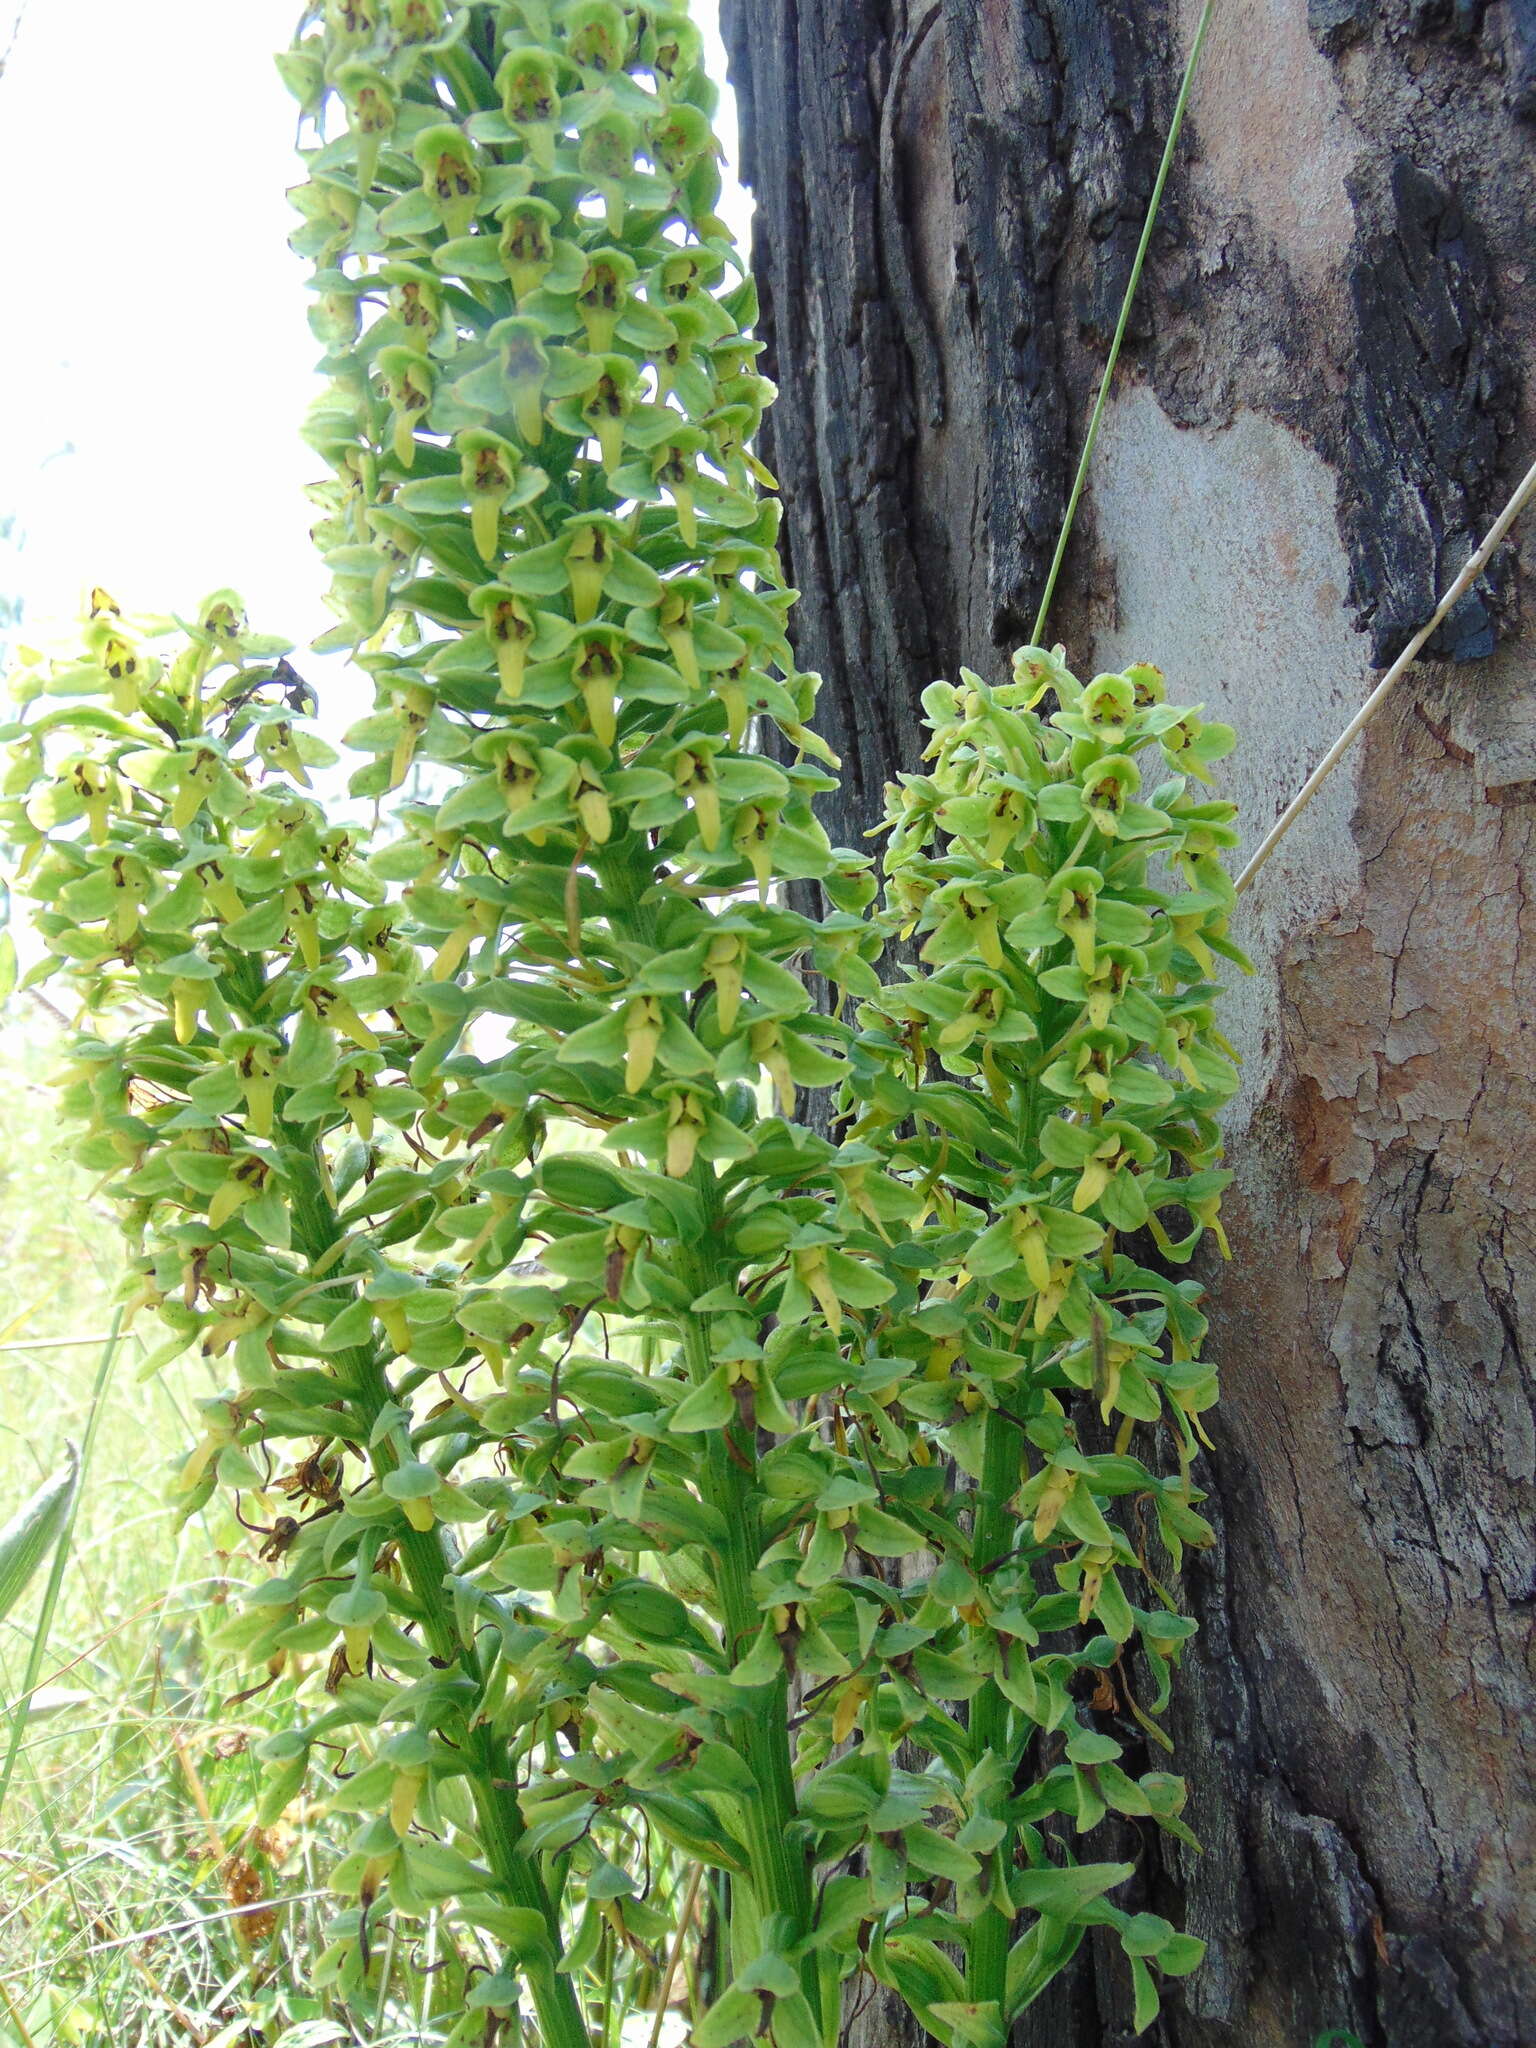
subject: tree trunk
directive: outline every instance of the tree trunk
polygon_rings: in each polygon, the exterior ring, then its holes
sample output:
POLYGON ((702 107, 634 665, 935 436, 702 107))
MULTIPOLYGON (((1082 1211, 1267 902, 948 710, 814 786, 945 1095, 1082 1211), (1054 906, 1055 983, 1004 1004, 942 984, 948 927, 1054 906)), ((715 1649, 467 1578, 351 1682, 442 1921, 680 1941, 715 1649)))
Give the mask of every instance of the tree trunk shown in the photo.
MULTIPOLYGON (((1188 1581, 1203 1630, 1181 1670, 1175 1728, 1204 1855, 1162 1854, 1148 1891, 1211 1944, 1149 2038, 1177 2048, 1306 2048, 1332 2028, 1375 2048, 1536 2043, 1531 1664, 1536 1065, 1527 1000, 1536 903, 1536 634, 1520 625, 1513 549, 1476 589, 1245 900, 1232 927, 1258 968, 1228 1007, 1247 1078, 1230 1121, 1233 1265, 1206 1270, 1225 1394, 1206 1475, 1222 1543, 1188 1581)), ((1527 0, 1221 0, 1051 627, 1083 674, 1143 657, 1241 733, 1221 786, 1241 802, 1251 846, 1460 564, 1534 451, 1536 3, 1527 0)), ((888 775, 917 761, 917 693, 964 661, 996 679, 1028 631, 1198 10, 1184 0, 726 0, 777 408, 768 458, 784 485, 799 659, 827 677, 819 723, 846 761, 835 835, 856 844, 888 775)), ((1019 2043, 1090 2048, 1131 2038, 1125 1967, 1106 1948, 1025 2017, 1019 2043)), ((846 2029, 851 2048, 899 2048, 911 2035, 878 2004, 846 2029)))

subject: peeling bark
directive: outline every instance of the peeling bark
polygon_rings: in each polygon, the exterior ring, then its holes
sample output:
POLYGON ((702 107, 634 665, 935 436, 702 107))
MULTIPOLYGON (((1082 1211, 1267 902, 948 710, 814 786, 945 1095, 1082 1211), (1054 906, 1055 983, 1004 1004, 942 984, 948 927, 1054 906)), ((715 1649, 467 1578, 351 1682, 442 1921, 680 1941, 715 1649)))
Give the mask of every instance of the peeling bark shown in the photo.
MULTIPOLYGON (((1172 1994, 1149 2039, 1163 2048, 1302 2048, 1336 2028, 1375 2048, 1513 2048, 1536 2041, 1532 1475, 1536 1278, 1536 1055, 1530 1018, 1536 635, 1520 618, 1512 548, 1244 903, 1238 931, 1260 970, 1232 1007, 1249 1077, 1232 1125, 1234 1267, 1207 1273, 1224 1393, 1207 1477, 1222 1544, 1188 1578, 1202 1633, 1183 1664, 1173 1723, 1204 1856, 1151 1849, 1145 1897, 1210 1940, 1207 1966, 1172 1994)), ((1536 0, 1228 0, 1218 15, 1053 628, 1087 670, 1143 655, 1245 736, 1228 778, 1256 840, 1487 522, 1536 442, 1536 165, 1536 0)), ((850 767, 834 835, 853 843, 889 774, 916 759, 918 691, 963 661, 996 677, 1029 623, 1162 136, 1196 0, 736 0, 727 20, 758 210, 771 374, 783 385, 771 459, 784 484, 800 660, 827 676, 824 724, 850 767)), ((1017 2048, 1100 2048, 1132 2038, 1123 1963, 1095 1949, 1021 2023, 1017 2048)), ((845 2030, 849 2048, 904 2048, 915 2036, 878 2002, 845 2030)))

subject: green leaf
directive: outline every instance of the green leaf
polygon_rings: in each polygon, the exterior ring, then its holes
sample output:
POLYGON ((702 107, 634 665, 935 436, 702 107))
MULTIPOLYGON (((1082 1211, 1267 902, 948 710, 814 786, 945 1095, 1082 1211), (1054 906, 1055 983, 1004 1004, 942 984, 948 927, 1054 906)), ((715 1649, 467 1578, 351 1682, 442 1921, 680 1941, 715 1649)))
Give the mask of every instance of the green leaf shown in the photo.
POLYGON ((1120 1931, 1121 1944, 1128 1956, 1157 1957, 1175 1936, 1175 1931, 1170 1922, 1158 1915, 1143 1912, 1132 1916, 1120 1931))
POLYGON ((689 1392, 670 1415, 668 1427, 674 1433, 697 1433, 719 1430, 736 1417, 736 1406, 726 1366, 722 1364, 714 1369, 703 1383, 689 1392))
POLYGON ((1058 1867, 1027 1870, 1016 1873, 1009 1882, 1012 1896, 1019 1906, 1047 1915, 1070 1920, 1080 1913, 1081 1909, 1130 1877, 1135 1870, 1132 1863, 1098 1863, 1071 1867, 1058 1867))
POLYGON ((1081 1729, 1066 1743, 1066 1754, 1072 1762, 1082 1765, 1097 1765, 1114 1761, 1122 1754, 1121 1745, 1111 1737, 1091 1730, 1081 1729))
POLYGON ((1133 1954, 1131 1958, 1131 1972, 1134 1990, 1133 2023, 1134 2031, 1139 2034, 1154 2022, 1160 2010, 1160 2000, 1155 1981, 1145 1962, 1133 1954))
POLYGON ((818 1772, 806 1789, 801 1802, 803 1813, 818 1825, 830 1828, 842 1827, 868 1819, 881 1803, 884 1794, 865 1774, 846 1768, 833 1766, 818 1772))
POLYGON ((893 1558, 911 1555, 925 1548, 928 1542, 926 1535, 879 1508, 869 1504, 860 1504, 855 1510, 854 1520, 859 1546, 874 1556, 893 1558))
POLYGON ((0 1532, 0 1620, 4 1619, 16 1605, 34 1574, 44 1563, 67 1523, 78 1482, 78 1460, 71 1449, 68 1463, 41 1486, 0 1532))
POLYGON ((660 1643, 676 1643, 696 1633, 684 1602, 664 1587, 643 1579, 622 1580, 610 1589, 605 1597, 608 1609, 627 1631, 644 1639, 660 1643))
POLYGON ((838 1297, 845 1305, 858 1308, 874 1308, 890 1299, 895 1292, 894 1284, 871 1266, 836 1250, 827 1253, 827 1269, 838 1297))
POLYGON ((1100 1135, 1093 1125, 1068 1123, 1063 1117, 1054 1116, 1047 1119, 1040 1131, 1039 1142, 1042 1155, 1052 1164, 1060 1167, 1078 1169, 1087 1161, 1100 1141, 1100 1135))
POLYGON ((797 1989, 775 1999, 772 2016, 772 2040, 775 2048, 824 2048, 825 2036, 817 2025, 808 2001, 803 1993, 797 1989))
POLYGON ((1013 2019, 1041 1994, 1072 1958, 1087 1931, 1081 1923, 1045 1916, 1015 1942, 1008 1956, 1006 2003, 1009 2019, 1013 2019))
POLYGON ((979 1868, 978 1859, 970 1852, 961 1848, 952 1840, 927 1824, 915 1824, 902 1830, 902 1838, 911 1866, 927 1874, 961 1883, 975 1878, 979 1868))
POLYGON ((701 1801, 677 1793, 648 1790, 635 1796, 662 1834, 697 1861, 745 1875, 751 1868, 747 1850, 701 1801))
POLYGON ((945 2004, 965 2004, 965 1984, 954 1962, 930 1940, 913 1934, 897 1934, 870 1950, 870 1966, 879 1979, 895 1987, 913 2012, 930 2017, 931 2029, 943 2043, 953 2041, 953 2033, 934 2009, 945 2004))
POLYGON ((387 1603, 383 1594, 370 1585, 355 1583, 331 1599, 325 1610, 326 1618, 338 1627, 351 1628, 372 1628, 384 1619, 387 1612, 387 1603))
POLYGON ((598 1155, 588 1154, 545 1154, 539 1165, 539 1183, 553 1199, 568 1209, 596 1216, 626 1200, 629 1192, 617 1170, 598 1155))
POLYGON ((777 1682, 783 1671, 783 1655, 769 1620, 765 1620, 748 1654, 735 1666, 730 1675, 731 1683, 742 1690, 750 1690, 777 1682))
MULTIPOLYGON (((497 1881, 490 1872, 447 1844, 416 1834, 401 1847, 413 1889, 424 1904, 443 1903, 470 1893, 495 1889, 497 1881)), ((541 1917, 526 1909, 526 1925, 530 1939, 540 1939, 540 1948, 533 1953, 549 1953, 549 1938, 541 1917)))
POLYGON ((1161 1946, 1156 1957, 1158 1968, 1165 1976, 1180 1977, 1190 1974, 1204 1959, 1207 1945, 1202 1939, 1180 1931, 1171 1935, 1161 1946))
POLYGON ((606 1066, 622 1063, 625 1055, 626 1041, 623 1012, 615 1011, 571 1033, 559 1047, 556 1056, 562 1063, 591 1062, 606 1066))
POLYGON ((733 1986, 722 1993, 694 2028, 691 2037, 695 2048, 733 2048, 733 2044, 750 2039, 756 2034, 762 2014, 762 2004, 756 1993, 733 1986))
POLYGON ((949 2029, 953 2041, 967 2048, 1004 2048, 1005 2033, 1000 2006, 996 2000, 981 2002, 942 2001, 929 2006, 924 2016, 939 2021, 949 2029))
POLYGON ((225 926, 223 935, 227 943, 241 951, 256 953, 271 951, 280 943, 287 924, 287 913, 280 894, 248 911, 225 926))

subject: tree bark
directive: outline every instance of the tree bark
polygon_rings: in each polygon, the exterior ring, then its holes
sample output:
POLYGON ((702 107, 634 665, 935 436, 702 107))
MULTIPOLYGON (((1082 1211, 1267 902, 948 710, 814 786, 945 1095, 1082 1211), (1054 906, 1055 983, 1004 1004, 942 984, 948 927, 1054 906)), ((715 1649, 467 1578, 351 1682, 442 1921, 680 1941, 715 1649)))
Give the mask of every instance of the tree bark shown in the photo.
MULTIPOLYGON (((1373 2048, 1536 2044, 1536 1821, 1531 1653, 1536 1053, 1527 1000, 1536 932, 1536 633, 1520 621, 1516 549, 1472 592, 1246 899, 1232 928, 1258 969, 1229 1006, 1247 1080, 1230 1121, 1233 1265, 1206 1271, 1224 1392, 1206 1477, 1222 1541, 1187 1582, 1202 1630, 1181 1671, 1174 1726, 1203 1856, 1149 1851, 1148 1899, 1207 1938, 1211 1954, 1147 2038, 1171 2048, 1303 2048, 1339 2028, 1373 2048)), ((1154 659, 1172 694, 1238 726, 1241 751, 1222 776, 1254 843, 1450 578, 1536 448, 1532 281, 1536 279, 1536 0, 1221 0, 1051 627, 1081 673, 1154 659)), ((726 0, 772 375, 782 384, 767 457, 783 483, 799 659, 827 677, 819 722, 846 762, 833 835, 856 845, 890 774, 917 761, 919 689, 964 661, 997 679, 1030 625, 1198 8, 1191 0, 726 0)), ((1016 2039, 1032 2048, 1094 2048, 1132 2038, 1125 1966, 1100 1949, 1026 2017, 1016 2039)), ((900 2048, 915 2036, 878 2002, 845 2029, 850 2048, 900 2048)))

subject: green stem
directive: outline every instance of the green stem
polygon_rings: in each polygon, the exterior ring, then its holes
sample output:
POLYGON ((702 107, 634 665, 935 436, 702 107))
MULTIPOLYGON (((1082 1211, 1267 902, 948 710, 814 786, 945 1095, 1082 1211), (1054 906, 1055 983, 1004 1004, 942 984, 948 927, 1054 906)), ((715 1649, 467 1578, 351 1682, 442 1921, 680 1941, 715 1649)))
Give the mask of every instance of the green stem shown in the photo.
MULTIPOLYGON (((754 1892, 762 1909, 785 1916, 795 1941, 811 1930, 813 1906, 809 1867, 791 1832, 799 1814, 789 1736, 789 1680, 786 1672, 773 1684, 743 1695, 742 1750, 759 1788, 759 1799, 742 1803, 754 1892)), ((719 1591, 725 1650, 733 1665, 743 1661, 763 1622, 750 1582, 762 1550, 753 1432, 709 1433, 699 1490, 723 1518, 726 1533, 719 1555, 719 1591)), ((693 1253, 679 1247, 678 1269, 695 1299, 739 1277, 719 1251, 723 1226, 714 1171, 699 1161, 691 1179, 703 1212, 703 1228, 693 1253)), ((657 948, 655 909, 641 899, 650 880, 621 858, 594 856, 593 865, 603 884, 608 921, 651 953, 657 948)), ((692 1384, 701 1385, 714 1369, 707 1319, 690 1314, 678 1324, 684 1361, 692 1384)), ((819 2028, 822 2010, 820 1971, 814 1953, 800 1963, 801 1985, 819 2028)))
MULTIPOLYGON (((742 1749, 760 1791, 757 1801, 742 1802, 754 1886, 762 1911, 782 1914, 790 1923, 792 1942, 810 1931, 812 1904, 809 1869, 790 1832, 798 1813, 789 1738, 789 1688, 787 1672, 774 1683, 743 1695, 742 1749)), ((746 1469, 732 1456, 723 1431, 709 1435, 701 1492, 724 1519, 726 1533, 719 1555, 721 1609, 725 1650, 734 1665, 744 1659, 761 1626, 762 1616, 752 1592, 751 1575, 762 1547, 756 1483, 756 1453, 748 1432, 736 1433, 730 1440, 746 1469)), ((684 1354, 691 1381, 699 1385, 713 1369, 706 1322, 693 1317, 681 1329, 684 1354)), ((698 1295, 721 1283, 720 1263, 701 1254, 694 1262, 689 1282, 698 1295)), ((820 1974, 813 1955, 801 1964, 802 1988, 820 2025, 820 1974)))
MULTIPOLYGON (((979 1575, 1013 1549, 1013 1518, 1009 1506, 1019 1481, 1020 1448, 1016 1423, 994 1410, 988 1412, 983 1431, 983 1464, 974 1517, 973 1568, 979 1575)), ((1011 1923, 996 1907, 989 1907, 970 1929, 967 1995, 977 2003, 996 2002, 1001 2017, 1006 2021, 1006 1982, 1011 1923)), ((973 1699, 970 1724, 976 1760, 990 1751, 1009 1758, 1009 1704, 995 1681, 988 1680, 973 1699)), ((1011 1839, 1007 1836, 996 1851, 1005 1871, 1011 1861, 1011 1839)))
MULTIPOLYGON (((524 1825, 516 1798, 515 1760, 489 1726, 472 1722, 463 1738, 468 1780, 476 1811, 480 1839, 489 1864, 515 1903, 538 1913, 548 1928, 551 1952, 547 1960, 524 1966, 546 2048, 591 2048, 572 1979, 554 1968, 562 1945, 558 1907, 547 1890, 536 1861, 523 1851, 524 1825)), ((422 1532, 407 1525, 400 1532, 397 1545, 406 1576, 423 1610, 423 1634, 434 1657, 442 1665, 460 1665, 482 1687, 485 1677, 475 1647, 460 1636, 446 1584, 453 1562, 440 1524, 422 1532)), ((296 1241, 313 1264, 323 1258, 341 1237, 341 1228, 312 1149, 292 1126, 279 1126, 292 1163, 293 1211, 296 1241)), ((342 1364, 354 1374, 347 1390, 363 1419, 372 1425, 391 1397, 384 1371, 370 1349, 360 1347, 343 1355, 342 1364)), ((381 1478, 398 1463, 398 1453, 387 1436, 369 1451, 376 1478, 381 1478)))
POLYGON ((561 1944, 558 1913, 545 1887, 536 1863, 521 1847, 524 1828, 510 1771, 515 1767, 504 1746, 489 1728, 482 1725, 471 1729, 466 1752, 472 1760, 471 1783, 481 1839, 491 1866, 517 1904, 541 1913, 550 1930, 551 1952, 547 1958, 523 1964, 547 2048, 591 2048, 571 1977, 556 1970, 561 1944))
POLYGON ((1040 646, 1050 607, 1083 490, 1109 392, 1160 207, 1164 188, 1182 127, 1190 91, 1213 10, 1214 0, 1205 1, 1187 60, 1168 133, 1085 440, 1031 636, 1032 644, 1040 646))

